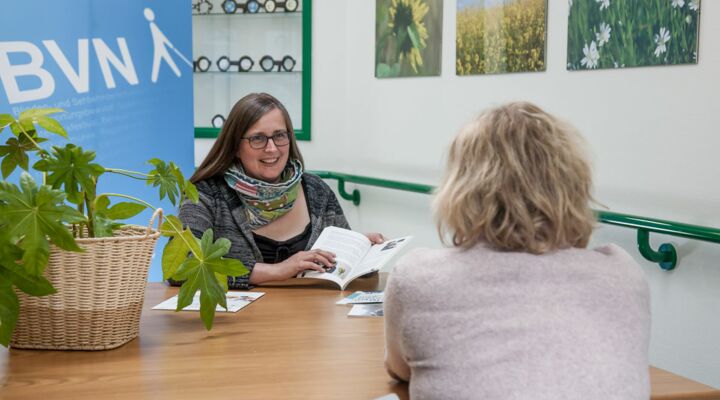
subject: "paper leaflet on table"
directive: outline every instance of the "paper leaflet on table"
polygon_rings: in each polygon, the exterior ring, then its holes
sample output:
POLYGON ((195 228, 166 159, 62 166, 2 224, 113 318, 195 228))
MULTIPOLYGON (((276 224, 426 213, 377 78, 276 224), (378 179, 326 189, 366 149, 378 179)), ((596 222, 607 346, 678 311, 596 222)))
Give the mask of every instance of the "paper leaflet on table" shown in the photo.
MULTIPOLYGON (((265 294, 264 292, 247 292, 231 291, 227 293, 226 298, 228 308, 227 311, 220 305, 217 305, 215 312, 236 312, 245 307, 265 294)), ((175 310, 177 306, 178 296, 176 295, 164 301, 152 308, 154 310, 175 310)), ((183 311, 200 311, 200 292, 196 292, 192 303, 183 309, 183 311)))

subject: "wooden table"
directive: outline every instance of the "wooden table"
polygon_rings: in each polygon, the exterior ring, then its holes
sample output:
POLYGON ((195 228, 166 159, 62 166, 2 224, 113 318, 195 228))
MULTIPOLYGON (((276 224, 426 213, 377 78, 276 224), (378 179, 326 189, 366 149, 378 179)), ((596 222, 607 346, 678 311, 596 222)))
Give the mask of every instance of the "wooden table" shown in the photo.
MULTIPOLYGON (((23 350, 0 350, 1 399, 189 399, 196 400, 233 398, 254 399, 371 399, 393 392, 406 400, 407 386, 395 382, 387 376, 383 364, 383 318, 346 318, 349 307, 334 305, 336 301, 355 290, 371 290, 384 286, 384 275, 358 279, 343 293, 328 284, 299 280, 287 285, 258 288, 267 294, 238 313, 217 313, 212 332, 205 331, 197 312, 152 311, 151 307, 177 293, 177 289, 156 282, 148 285, 139 338, 117 349, 107 351, 87 352, 23 350)), ((656 368, 651 368, 653 399, 720 399, 720 391, 656 368)))

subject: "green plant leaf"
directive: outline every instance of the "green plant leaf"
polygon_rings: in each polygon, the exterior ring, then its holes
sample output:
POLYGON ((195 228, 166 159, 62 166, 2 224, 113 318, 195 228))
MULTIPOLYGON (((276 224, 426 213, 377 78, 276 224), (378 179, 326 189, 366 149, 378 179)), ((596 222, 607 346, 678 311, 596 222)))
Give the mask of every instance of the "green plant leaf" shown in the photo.
POLYGON ((227 293, 228 289, 229 289, 228 284, 228 276, 216 272, 215 275, 219 282, 223 288, 224 293, 227 293))
MULTIPOLYGON (((179 269, 178 280, 185 280, 178 297, 178 307, 175 311, 180 311, 191 303, 196 292, 200 289, 200 308, 201 318, 207 330, 212 328, 216 307, 219 303, 223 308, 227 308, 225 293, 224 287, 218 279, 210 264, 202 262, 196 259, 188 259, 183 263, 179 269)), ((224 260, 236 264, 243 266, 238 260, 224 260)))
POLYGON ((205 232, 201 241, 201 246, 204 259, 212 259, 221 257, 229 252, 231 245, 230 241, 225 238, 221 238, 216 241, 212 244, 213 234, 212 230, 210 230, 205 232), (209 237, 209 241, 205 240, 209 237))
MULTIPOLYGON (((5 155, 0 164, 0 170, 2 174, 3 179, 5 179, 19 166, 23 169, 27 171, 29 158, 23 150, 18 152, 14 152, 10 154, 5 155)), ((4 150, 1 147, 0 152, 4 150)), ((7 146, 0 146, 5 147, 7 146)))
POLYGON ((32 296, 43 296, 56 293, 56 290, 48 280, 42 276, 34 276, 30 274, 23 268, 16 264, 3 263, 0 267, 0 278, 7 280, 16 286, 22 291, 32 296))
MULTIPOLYGON (((178 267, 187 259, 190 249, 188 245, 182 239, 173 237, 166 245, 163 251, 162 260, 163 279, 167 280, 168 279, 175 275, 178 267)), ((186 239, 192 240, 196 239, 194 237, 190 238, 186 237, 186 239)))
POLYGON ((200 310, 201 318, 207 330, 211 330, 215 313, 215 309, 218 304, 227 309, 224 286, 221 282, 228 275, 237 276, 246 274, 248 270, 240 261, 233 259, 226 259, 222 257, 230 248, 230 242, 225 238, 213 242, 213 231, 209 229, 204 232, 200 245, 200 253, 197 258, 189 258, 181 264, 173 278, 179 281, 185 281, 179 292, 177 311, 181 310, 192 302, 195 293, 200 289, 200 310), (218 274, 224 277, 219 279, 218 274))
POLYGON ((95 198, 94 203, 93 226, 95 237, 111 237, 114 230, 122 226, 122 225, 109 218, 105 217, 105 214, 110 204, 109 196, 101 195, 95 198))
POLYGON ((163 161, 156 158, 147 161, 151 164, 155 166, 155 168, 149 172, 148 185, 152 185, 154 187, 159 187, 159 195, 161 200, 167 196, 173 205, 177 205, 176 201, 179 195, 179 186, 182 181, 178 181, 178 177, 174 171, 177 167, 173 168, 175 164, 171 163, 169 165, 163 161))
POLYGON ((36 123, 49 132, 57 134, 65 138, 69 138, 68 137, 67 133, 60 123, 54 119, 46 116, 37 116, 36 119, 36 123))
MULTIPOLYGON (((28 169, 29 157, 26 153, 37 149, 33 143, 28 139, 26 135, 21 135, 18 137, 9 137, 5 145, 0 146, 0 157, 3 157, 0 167, 4 179, 8 177, 18 166, 27 171, 28 169)), ((42 138, 35 138, 36 144, 48 140, 42 138)))
POLYGON ((20 120, 22 121, 17 121, 10 124, 11 130, 15 136, 19 136, 22 134, 26 133, 34 138, 36 135, 36 130, 32 121, 30 120, 20 120))
POLYGON ((188 180, 185 180, 183 189, 186 195, 186 197, 194 203, 197 203, 199 200, 199 195, 196 186, 188 180))
POLYGON ((10 237, 20 239, 19 246, 24 252, 22 260, 24 268, 33 275, 41 275, 47 264, 49 253, 49 245, 48 238, 54 244, 63 249, 73 251, 82 251, 78 246, 63 222, 74 223, 85 221, 85 216, 81 213, 63 203, 64 194, 45 185, 38 187, 33 178, 27 173, 23 172, 20 178, 20 188, 7 181, 0 181, 0 222, 8 228, 7 233, 10 237))
POLYGON ((96 238, 103 237, 112 237, 115 230, 116 230, 123 226, 124 224, 116 222, 116 221, 103 216, 104 215, 96 214, 93 217, 93 222, 94 234, 96 238))
POLYGON ((65 111, 63 109, 57 108, 33 108, 21 112, 19 116, 18 120, 22 121, 25 120, 32 120, 38 117, 52 114, 65 111))
POLYGON ((110 205, 110 200, 108 196, 106 195, 99 195, 94 201, 94 205, 96 212, 99 210, 106 210, 110 205))
POLYGON ((68 200, 78 205, 82 197, 80 194, 84 192, 94 194, 97 178, 104 172, 104 168, 98 164, 90 162, 95 159, 95 152, 91 151, 85 151, 80 147, 68 143, 65 147, 53 146, 50 157, 40 160, 33 165, 33 168, 39 171, 47 172, 47 183, 55 189, 63 188, 67 195, 68 200))
POLYGON ((9 114, 0 114, 0 133, 7 126, 14 122, 15 120, 13 116, 9 114))
POLYGON ((185 180, 184 175, 183 175, 181 170, 180 169, 174 162, 169 162, 169 166, 173 174, 176 178, 178 182, 184 182, 185 180))
POLYGON ((11 238, 5 225, 0 224, 0 264, 14 264, 22 258, 23 251, 16 244, 11 238))
POLYGON ((180 189, 184 194, 186 198, 190 199, 194 203, 198 203, 199 197, 196 187, 190 181, 185 179, 179 167, 178 167, 173 163, 171 161, 170 166, 174 174, 178 181, 178 185, 180 189))
POLYGON ((19 301, 17 296, 12 287, 10 282, 0 278, 0 344, 6 347, 9 345, 14 330, 16 325, 19 313, 19 301))
POLYGON ((198 239, 194 237, 189 228, 183 228, 179 219, 173 215, 168 215, 165 220, 160 229, 161 234, 171 238, 163 250, 162 261, 163 276, 165 280, 171 278, 175 275, 177 268, 187 259, 189 253, 197 254, 201 254, 201 249, 198 239))
MULTIPOLYGON (((180 234, 184 231, 182 222, 178 218, 177 216, 171 214, 164 217, 165 220, 160 228, 160 231, 163 236, 172 237, 180 234)), ((194 250, 200 251, 199 243, 198 245, 193 247, 193 251, 194 250)), ((185 228, 185 230, 189 230, 189 228, 185 228)))
POLYGON ((114 205, 108 209, 104 212, 104 216, 111 219, 118 220, 127 219, 132 217, 140 213, 147 208, 145 205, 137 203, 127 202, 121 202, 114 205))

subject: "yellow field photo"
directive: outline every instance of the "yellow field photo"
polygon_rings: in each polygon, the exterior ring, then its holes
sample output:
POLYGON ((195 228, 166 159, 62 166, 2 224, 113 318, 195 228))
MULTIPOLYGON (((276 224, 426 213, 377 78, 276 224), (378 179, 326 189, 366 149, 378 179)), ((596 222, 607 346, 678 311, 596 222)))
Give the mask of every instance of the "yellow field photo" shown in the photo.
POLYGON ((547 0, 457 0, 456 71, 458 75, 487 74, 536 71, 545 71, 545 65, 547 0))

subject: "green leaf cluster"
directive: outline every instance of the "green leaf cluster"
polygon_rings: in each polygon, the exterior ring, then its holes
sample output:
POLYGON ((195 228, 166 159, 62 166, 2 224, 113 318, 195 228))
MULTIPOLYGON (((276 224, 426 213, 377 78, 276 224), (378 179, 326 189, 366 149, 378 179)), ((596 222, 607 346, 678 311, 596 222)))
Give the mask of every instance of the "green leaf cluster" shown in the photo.
POLYGON ((222 257, 229 252, 231 244, 229 240, 224 238, 213 241, 213 231, 209 229, 205 231, 201 240, 194 237, 189 228, 183 228, 181 223, 177 217, 171 216, 166 219, 161 228, 161 233, 171 238, 163 254, 162 262, 164 279, 172 279, 185 282, 179 292, 176 312, 191 304, 195 293, 200 289, 200 314, 207 330, 211 329, 214 317, 215 309, 218 304, 227 309, 225 293, 227 292, 227 276, 240 276, 248 273, 247 268, 239 261, 235 259, 227 259, 222 257))
MULTIPOLYGON (((186 200, 198 202, 198 191, 174 163, 153 158, 148 162, 152 169, 146 173, 106 167, 95 163, 96 153, 70 143, 47 150, 39 145, 49 140, 41 134, 46 132, 68 138, 67 131, 50 115, 63 111, 55 108, 24 110, 17 118, 9 114, 0 114, 0 140, 7 133, 5 143, 0 146, 0 242, 0 344, 8 346, 18 319, 19 303, 16 289, 32 296, 42 296, 55 293, 55 288, 43 275, 49 259, 51 244, 66 251, 83 251, 74 240, 79 237, 107 237, 124 225, 120 221, 133 217, 148 208, 155 209, 150 203, 130 195, 115 193, 97 193, 98 182, 104 174, 112 173, 143 181, 158 189, 159 200, 166 198, 176 207, 186 200), (19 168, 23 169, 18 184, 6 180, 19 168), (32 169, 43 174, 41 184, 28 173, 32 161, 32 169), (123 199, 114 203, 110 199, 123 199)), ((239 261, 222 258, 230 249, 230 242, 224 238, 213 242, 213 232, 209 229, 200 240, 194 237, 188 228, 184 228, 177 217, 169 215, 161 228, 162 234, 172 238, 162 254, 164 277, 185 281, 180 293, 181 299, 178 310, 185 307, 197 291, 201 291, 201 317, 207 329, 211 328, 217 303, 226 307, 227 276, 243 275, 248 271, 239 261)))

